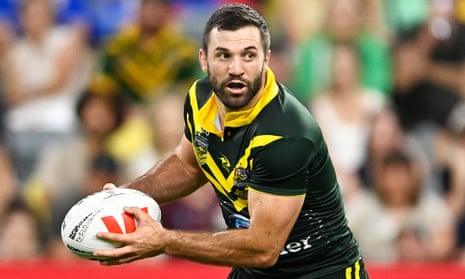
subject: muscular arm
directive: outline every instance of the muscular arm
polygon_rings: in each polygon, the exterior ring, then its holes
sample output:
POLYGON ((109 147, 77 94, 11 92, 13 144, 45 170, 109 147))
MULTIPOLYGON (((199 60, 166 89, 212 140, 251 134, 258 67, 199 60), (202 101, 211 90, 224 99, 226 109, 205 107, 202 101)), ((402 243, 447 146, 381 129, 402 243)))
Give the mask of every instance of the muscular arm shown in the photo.
POLYGON ((303 197, 290 197, 278 196, 251 191, 249 194, 250 228, 237 230, 229 230, 213 234, 200 234, 172 231, 167 233, 167 242, 164 251, 167 254, 199 261, 206 263, 233 266, 241 266, 264 267, 272 266, 276 262, 281 251, 294 224, 303 203, 303 197))
POLYGON ((249 199, 250 228, 243 229, 228 230, 216 233, 200 233, 181 231, 173 231, 165 229, 137 208, 130 208, 129 213, 134 214, 139 221, 139 227, 135 233, 126 235, 106 233, 99 234, 98 236, 125 243, 124 247, 108 251, 97 251, 96 255, 112 257, 116 258, 102 263, 107 264, 119 264, 157 255, 164 253, 170 255, 210 264, 233 266, 268 267, 275 264, 300 211, 304 200, 304 196, 292 197, 273 195, 249 190, 249 199))
POLYGON ((158 163, 145 174, 134 181, 121 187, 137 189, 150 195, 160 204, 180 198, 191 193, 207 182, 195 159, 191 144, 184 136, 173 154, 169 155, 158 163))

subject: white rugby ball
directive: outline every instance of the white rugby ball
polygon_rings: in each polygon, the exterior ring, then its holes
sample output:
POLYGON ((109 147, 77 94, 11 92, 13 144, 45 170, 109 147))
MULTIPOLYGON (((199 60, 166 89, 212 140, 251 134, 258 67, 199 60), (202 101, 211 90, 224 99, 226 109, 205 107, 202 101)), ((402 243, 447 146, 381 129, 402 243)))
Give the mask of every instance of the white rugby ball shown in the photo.
POLYGON ((126 234, 135 231, 137 223, 133 216, 124 212, 123 208, 129 206, 135 206, 140 208, 151 216, 155 221, 161 221, 161 211, 158 203, 145 193, 133 189, 121 188, 115 188, 113 189, 100 191, 89 195, 79 201, 69 209, 62 222, 61 227, 61 238, 66 247, 72 252, 80 257, 92 260, 101 260, 106 258, 93 256, 95 250, 116 248, 120 244, 107 241, 97 238, 96 234, 99 232, 109 232, 126 234))

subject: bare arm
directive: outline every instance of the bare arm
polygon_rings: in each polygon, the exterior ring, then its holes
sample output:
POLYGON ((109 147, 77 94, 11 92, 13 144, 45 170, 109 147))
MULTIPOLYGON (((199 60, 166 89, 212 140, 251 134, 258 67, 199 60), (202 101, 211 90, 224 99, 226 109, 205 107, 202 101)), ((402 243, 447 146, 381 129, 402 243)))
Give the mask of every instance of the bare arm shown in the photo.
POLYGON ((83 36, 81 33, 84 31, 74 30, 68 43, 64 45, 60 53, 58 54, 54 63, 54 74, 51 80, 42 86, 36 89, 35 95, 36 97, 47 96, 54 94, 66 86, 73 77, 76 69, 83 60, 87 59, 88 54, 85 45, 83 36))
POLYGON ((11 57, 8 58, 7 63, 6 80, 5 88, 6 98, 9 106, 13 107, 33 99, 56 94, 67 85, 70 79, 74 78, 73 75, 75 70, 86 57, 88 54, 83 42, 82 34, 75 32, 66 44, 62 48, 55 58, 52 78, 47 82, 35 88, 26 90, 22 85, 22 78, 20 71, 11 57))
POLYGON ((465 65, 456 65, 448 63, 433 62, 428 66, 427 76, 429 80, 442 85, 448 87, 452 88, 462 95, 462 97, 465 97, 465 84, 463 80, 463 77, 465 73, 465 65))
POLYGON ((154 198, 160 204, 168 202, 185 196, 193 192, 201 186, 204 185, 207 181, 198 165, 191 144, 184 136, 173 154, 168 155, 167 157, 159 162, 145 174, 138 178, 132 182, 121 186, 139 190, 148 194, 154 198))
POLYGON ((136 207, 128 209, 129 213, 134 214, 140 224, 136 232, 127 235, 107 233, 99 233, 99 237, 125 243, 123 247, 113 250, 97 251, 95 255, 112 257, 116 259, 101 262, 108 265, 120 264, 158 255, 163 253, 204 263, 220 265, 235 266, 268 267, 275 264, 301 209, 305 196, 294 197, 278 196, 249 190, 248 202, 249 200, 250 225, 249 229, 242 229, 228 230, 216 233, 199 233, 167 230, 136 207))
POLYGON ((9 107, 13 107, 21 103, 24 98, 24 94, 25 94, 21 88, 20 83, 20 78, 18 73, 19 71, 17 68, 16 64, 11 61, 13 61, 12 57, 8 56, 6 60, 6 69, 9 69, 4 71, 5 79, 5 86, 4 84, 5 90, 5 98, 6 102, 9 107))

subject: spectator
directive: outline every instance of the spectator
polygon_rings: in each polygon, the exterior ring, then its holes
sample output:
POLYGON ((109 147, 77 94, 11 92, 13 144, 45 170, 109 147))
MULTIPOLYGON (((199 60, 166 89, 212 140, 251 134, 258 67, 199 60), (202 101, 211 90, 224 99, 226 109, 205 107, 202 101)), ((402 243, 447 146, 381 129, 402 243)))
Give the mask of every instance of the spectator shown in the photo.
POLYGON ((272 13, 269 19, 270 25, 274 25, 274 29, 285 33, 290 45, 294 46, 299 44, 310 37, 311 37, 321 29, 324 18, 324 11, 326 7, 326 0, 290 0, 286 1, 268 1, 263 11, 269 14, 272 13))
POLYGON ((49 258, 62 261, 67 260, 72 260, 76 258, 63 244, 61 239, 60 232, 61 224, 68 210, 78 201, 88 195, 101 190, 101 185, 110 181, 116 181, 117 184, 121 179, 121 172, 119 164, 113 156, 103 151, 93 155, 86 167, 82 183, 78 189, 70 189, 66 196, 62 196, 61 199, 55 201, 52 205, 50 212, 51 216, 50 217, 51 221, 49 227, 50 229, 47 241, 47 246, 46 253, 49 258))
POLYGON ((24 0, 21 5, 21 15, 22 36, 12 47, 5 69, 5 91, 8 108, 7 120, 8 128, 11 133, 10 147, 12 152, 13 162, 18 173, 18 177, 22 182, 27 178, 36 162, 37 155, 43 147, 58 138, 70 135, 74 130, 75 121, 73 111, 74 101, 86 81, 86 74, 88 63, 85 47, 81 41, 82 37, 68 29, 54 25, 53 5, 47 0, 24 0))
POLYGON ((377 173, 373 189, 357 201, 359 208, 353 207, 347 210, 348 214, 349 224, 360 243, 361 250, 367 261, 390 262, 408 258, 418 260, 447 260, 452 254, 454 247, 454 222, 453 217, 444 200, 433 192, 422 191, 423 182, 417 161, 406 152, 400 151, 392 151, 385 156, 377 173), (404 253, 407 247, 420 247, 424 251, 419 258, 413 255, 408 256, 404 253), (413 243, 410 239, 405 240, 403 232, 411 232, 412 228, 418 234, 418 238, 414 238, 413 243))
POLYGON ((183 122, 182 113, 184 104, 184 100, 180 94, 166 94, 159 96, 153 100, 146 110, 145 118, 151 134, 151 143, 133 155, 127 164, 127 168, 128 172, 125 178, 132 179, 137 178, 153 166, 156 162, 175 148, 179 142, 183 134, 183 122))
POLYGON ((165 227, 173 229, 200 231, 217 231, 224 228, 222 221, 222 215, 216 199, 215 194, 210 185, 207 184, 202 187, 192 194, 181 199, 162 206, 163 214, 162 222, 165 227))
POLYGON ((301 92, 297 97, 305 104, 311 102, 316 93, 327 87, 331 79, 331 59, 335 43, 349 43, 355 46, 361 58, 360 77, 363 85, 367 88, 375 89, 385 94, 389 92, 391 84, 391 73, 390 54, 386 43, 376 34, 369 29, 366 19, 367 17, 367 8, 371 5, 367 5, 361 0, 331 0, 328 4, 328 8, 326 20, 323 25, 321 32, 310 37, 302 43, 296 46, 294 61, 293 78, 292 86, 295 92, 301 92))
POLYGON ((401 34, 400 39, 395 42, 394 53, 394 67, 395 79, 393 95, 396 109, 402 124, 407 130, 417 132, 425 126, 433 127, 433 134, 437 128, 444 129, 454 133, 463 133, 465 129, 465 86, 463 82, 465 59, 465 25, 456 19, 454 5, 458 1, 432 1, 432 11, 427 22, 412 32, 401 34))
POLYGON ((439 182, 439 173, 435 171, 434 156, 428 157, 422 148, 416 138, 409 135, 403 130, 395 113, 390 106, 385 108, 375 115, 370 125, 370 129, 366 145, 366 156, 358 171, 358 175, 362 185, 369 188, 375 184, 374 178, 376 177, 376 173, 382 164, 385 156, 390 153, 397 150, 402 150, 413 155, 416 160, 422 165, 423 174, 425 175, 425 187, 430 190, 437 186, 439 182))
POLYGON ((30 205, 42 216, 45 223, 49 222, 51 210, 56 204, 63 204, 62 200, 68 201, 77 195, 81 196, 83 192, 87 193, 84 188, 87 171, 94 157, 108 150, 108 142, 111 135, 121 124, 124 120, 124 107, 118 95, 101 95, 89 92, 84 92, 78 101, 76 110, 81 124, 81 131, 75 137, 58 142, 52 146, 47 147, 40 155, 37 167, 25 185, 25 196, 30 205))
POLYGON ((10 261, 19 260, 23 261, 28 260, 38 260, 41 256, 41 232, 38 220, 32 211, 20 200, 13 200, 10 204, 6 213, 5 214, 0 227, 0 259, 10 261))
POLYGON ((457 138, 448 136, 443 133, 437 142, 436 149, 436 156, 437 168, 440 173, 444 187, 440 189, 453 214, 457 222, 457 247, 459 251, 465 249, 465 165, 463 164, 465 157, 465 137, 461 137, 457 138))
MULTIPOLYGON (((129 179, 136 178, 148 171, 153 165, 176 147, 182 137, 184 123, 182 118, 184 105, 184 100, 179 94, 166 94, 155 99, 148 110, 148 121, 153 133, 152 138, 153 140, 152 145, 135 156, 133 161, 129 165, 129 169, 132 169, 129 179)), ((184 198, 163 206, 163 216, 162 221, 165 226, 175 229, 212 230, 218 229, 218 223, 221 213, 219 210, 214 193, 209 186, 204 186, 190 196, 184 198)))
POLYGON ((359 57, 352 45, 342 44, 334 45, 332 64, 332 79, 327 90, 317 95, 309 105, 310 109, 320 125, 327 142, 328 147, 346 199, 356 193, 360 184, 357 177, 357 172, 365 159, 365 148, 372 119, 380 112, 384 105, 384 100, 381 94, 365 87, 359 83, 360 63, 359 57))
POLYGON ((142 0, 137 23, 127 27, 110 39, 104 47, 100 63, 100 72, 96 78, 98 83, 111 87, 117 88, 135 102, 149 102, 157 95, 171 92, 173 87, 179 86, 187 89, 187 82, 191 82, 200 70, 195 59, 197 51, 197 46, 180 34, 171 22, 170 6, 167 0, 142 0))
POLYGON ((5 104, 3 88, 3 81, 4 75, 3 75, 6 52, 9 49, 12 37, 11 31, 6 23, 0 20, 0 216, 2 216, 7 206, 14 196, 17 189, 16 181, 16 177, 11 160, 10 152, 7 143, 7 135, 6 126, 4 121, 5 109, 5 104))

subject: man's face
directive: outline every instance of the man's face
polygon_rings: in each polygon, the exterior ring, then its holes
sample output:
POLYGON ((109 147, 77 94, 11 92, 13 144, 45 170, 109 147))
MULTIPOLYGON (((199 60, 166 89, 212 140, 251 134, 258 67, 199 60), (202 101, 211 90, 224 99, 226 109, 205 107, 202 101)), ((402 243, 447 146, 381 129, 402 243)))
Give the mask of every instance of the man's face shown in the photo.
POLYGON ((211 31, 208 46, 208 54, 204 50, 200 50, 199 57, 203 72, 207 72, 215 93, 218 98, 228 110, 236 110, 250 107, 253 103, 263 86, 264 70, 268 64, 270 56, 269 52, 265 55, 261 42, 261 37, 258 28, 253 26, 247 26, 234 31, 230 31, 224 30, 220 31, 216 28, 211 31))

